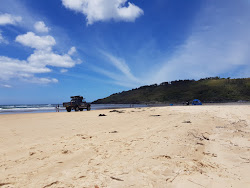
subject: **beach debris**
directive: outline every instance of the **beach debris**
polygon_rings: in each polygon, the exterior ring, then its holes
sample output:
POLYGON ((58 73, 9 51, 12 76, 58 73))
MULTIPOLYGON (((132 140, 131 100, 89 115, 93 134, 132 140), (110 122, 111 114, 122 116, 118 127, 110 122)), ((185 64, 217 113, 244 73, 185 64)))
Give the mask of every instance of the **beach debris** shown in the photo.
POLYGON ((82 134, 78 134, 75 136, 81 137, 83 139, 89 139, 90 138, 91 140, 92 136, 90 136, 82 134))
POLYGON ((99 186, 95 185, 95 188, 99 188, 99 186))
POLYGON ((214 154, 213 152, 212 157, 217 157, 217 154, 214 154))
POLYGON ((210 155, 210 153, 203 152, 204 155, 210 155))
POLYGON ((193 181, 189 179, 186 179, 189 181, 193 183, 202 187, 205 187, 206 188, 206 187, 200 184, 193 181))
POLYGON ((121 111, 117 110, 111 110, 113 111, 109 111, 111 112, 124 113, 124 110, 119 110, 121 111))
POLYGON ((212 153, 212 154, 208 152, 209 153, 203 152, 204 155, 212 156, 213 157, 217 157, 217 154, 212 153))
POLYGON ((225 126, 216 126, 216 128, 228 128, 225 126))
POLYGON ((3 186, 11 184, 12 183, 0 183, 0 187, 3 186))
POLYGON ((203 133, 201 133, 201 136, 198 136, 194 135, 199 133, 188 132, 188 135, 191 135, 195 138, 199 139, 200 141, 204 140, 208 140, 209 141, 210 140, 207 135, 205 136, 204 134, 209 134, 207 132, 203 133))
POLYGON ((189 132, 188 135, 191 135, 195 138, 199 139, 200 141, 204 140, 204 139, 200 137, 195 135, 193 132, 189 132))
POLYGON ((240 157, 241 159, 246 160, 244 163, 250 163, 250 159, 242 157, 240 157))
POLYGON ((114 180, 120 181, 124 181, 124 180, 111 176, 110 178, 114 180))
POLYGON ((191 123, 191 121, 184 121, 181 123, 191 123))
POLYGON ((150 116, 157 117, 162 116, 160 115, 152 115, 150 116))
POLYGON ((107 116, 104 114, 99 114, 99 116, 107 116))
POLYGON ((57 181, 53 182, 43 187, 44 188, 50 187, 51 186, 55 184, 58 184, 59 182, 60 181, 57 181))
POLYGON ((29 152, 30 157, 31 156, 35 154, 35 152, 29 152))
POLYGON ((86 136, 88 137, 85 136, 80 137, 83 139, 87 139, 90 138, 91 140, 92 136, 86 136))
POLYGON ((110 131, 112 132, 108 132, 111 133, 118 133, 118 131, 110 131))
POLYGON ((203 143, 198 142, 195 144, 201 145, 205 145, 203 143))
POLYGON ((162 158, 171 159, 171 157, 167 155, 159 155, 159 156, 152 158, 154 159, 158 159, 162 158))
POLYGON ((235 144, 229 140, 225 140, 228 142, 232 145, 234 146, 238 146, 238 144, 235 144))
POLYGON ((174 177, 171 181, 170 179, 171 184, 179 175, 180 173, 180 170, 174 177))
POLYGON ((169 159, 171 159, 171 157, 167 155, 162 155, 161 157, 169 159))
POLYGON ((69 154, 71 152, 68 150, 62 150, 62 154, 69 154))
POLYGON ((204 134, 202 134, 202 137, 207 140, 211 140, 207 137, 209 136, 204 136, 204 134))

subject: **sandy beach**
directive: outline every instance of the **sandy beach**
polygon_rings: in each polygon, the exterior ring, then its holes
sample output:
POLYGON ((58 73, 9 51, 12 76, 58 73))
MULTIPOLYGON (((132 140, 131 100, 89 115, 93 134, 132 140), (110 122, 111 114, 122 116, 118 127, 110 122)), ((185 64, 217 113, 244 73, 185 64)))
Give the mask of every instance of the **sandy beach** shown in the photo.
POLYGON ((90 188, 115 187, 188 187, 192 188, 211 187, 250 187, 250 105, 204 106, 179 106, 120 109, 116 111, 108 110, 98 110, 94 111, 26 114, 12 114, 0 115, 0 187, 28 187, 35 188, 70 187, 85 187, 90 188), (98 116, 103 113, 107 116, 98 116))

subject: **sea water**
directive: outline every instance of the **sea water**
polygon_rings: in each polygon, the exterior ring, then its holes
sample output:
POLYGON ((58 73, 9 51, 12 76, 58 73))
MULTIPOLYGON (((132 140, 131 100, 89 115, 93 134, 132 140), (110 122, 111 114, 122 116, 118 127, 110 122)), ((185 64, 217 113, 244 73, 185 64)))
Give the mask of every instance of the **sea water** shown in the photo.
MULTIPOLYGON (((21 105, 0 105, 0 114, 7 114, 26 113, 35 113, 52 112, 56 112, 56 106, 57 108, 58 104, 23 104, 21 105)), ((124 108, 128 108, 132 106, 129 104, 92 104, 91 106, 91 110, 106 109, 124 108)), ((64 112, 66 111, 65 107, 61 106, 63 105, 61 103, 59 106, 59 112, 64 112)), ((136 108, 141 107, 145 107, 148 105, 140 104, 134 104, 133 107, 136 108)))

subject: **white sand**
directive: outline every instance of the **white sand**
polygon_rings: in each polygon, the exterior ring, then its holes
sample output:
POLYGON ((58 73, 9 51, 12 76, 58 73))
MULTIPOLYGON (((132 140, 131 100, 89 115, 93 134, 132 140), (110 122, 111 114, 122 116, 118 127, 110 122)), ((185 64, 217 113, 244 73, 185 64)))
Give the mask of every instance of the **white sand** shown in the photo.
POLYGON ((112 112, 108 110, 73 112, 30 114, 0 115, 0 187, 30 187, 34 188, 69 187, 116 187, 193 187, 250 187, 250 106, 195 106, 123 109, 124 113, 112 112), (108 115, 100 118, 98 114, 108 115))

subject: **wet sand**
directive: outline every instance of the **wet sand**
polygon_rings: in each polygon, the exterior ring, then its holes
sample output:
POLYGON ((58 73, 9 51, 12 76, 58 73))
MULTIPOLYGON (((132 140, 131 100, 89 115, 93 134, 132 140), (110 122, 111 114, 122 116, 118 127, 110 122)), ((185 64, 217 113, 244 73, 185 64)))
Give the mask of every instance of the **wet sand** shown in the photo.
POLYGON ((108 110, 99 110, 95 111, 30 114, 12 114, 0 115, 0 187, 39 187, 43 188, 62 187, 116 187, 193 187, 250 187, 250 105, 204 106, 183 106, 161 107, 120 109, 116 111, 108 110), (107 116, 98 116, 103 113, 107 116))

